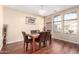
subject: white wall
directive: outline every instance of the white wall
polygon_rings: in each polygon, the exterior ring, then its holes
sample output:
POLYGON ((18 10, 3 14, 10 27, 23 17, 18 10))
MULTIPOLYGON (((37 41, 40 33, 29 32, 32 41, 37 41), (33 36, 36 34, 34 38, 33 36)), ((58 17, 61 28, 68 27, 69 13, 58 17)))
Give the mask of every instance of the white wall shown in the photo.
POLYGON ((4 10, 4 24, 7 24, 8 25, 7 38, 7 43, 11 43, 19 41, 22 41, 23 39, 22 33, 20 32, 24 31, 25 31, 25 32, 30 34, 30 30, 32 30, 36 29, 42 31, 43 29, 44 23, 44 19, 42 17, 38 16, 37 16, 23 12, 12 9, 5 7, 4 10), (27 15, 28 17, 31 16, 36 18, 36 24, 34 25, 29 24, 25 24, 25 18, 27 15))
POLYGON ((58 39, 71 42, 79 44, 79 7, 74 7, 76 8, 73 8, 63 11, 60 12, 52 15, 50 15, 46 17, 45 18, 45 23, 51 21, 52 23, 52 29, 51 27, 52 31, 51 34, 52 32, 52 37, 58 39), (61 33, 57 33, 53 32, 53 17, 56 15, 61 15, 67 12, 71 12, 72 11, 76 11, 78 14, 78 16, 77 25, 78 23, 77 27, 78 31, 77 29, 77 34, 66 34, 62 32, 61 33))
POLYGON ((2 38, 2 33, 3 21, 3 6, 0 6, 0 51, 2 47, 2 43, 3 39, 2 41, 3 36, 2 38))

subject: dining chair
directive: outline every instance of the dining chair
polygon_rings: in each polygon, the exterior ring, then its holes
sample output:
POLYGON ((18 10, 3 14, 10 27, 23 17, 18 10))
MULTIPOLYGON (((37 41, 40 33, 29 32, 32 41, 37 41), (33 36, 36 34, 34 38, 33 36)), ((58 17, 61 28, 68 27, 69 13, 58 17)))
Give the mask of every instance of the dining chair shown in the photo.
POLYGON ((28 47, 28 43, 32 44, 32 39, 28 39, 28 34, 26 34, 23 30, 22 32, 24 39, 24 47, 26 47, 26 51, 28 47))
POLYGON ((46 41, 50 41, 49 42, 50 45, 52 43, 51 34, 50 32, 46 32, 46 41))
POLYGON ((39 34, 38 39, 37 37, 35 41, 39 43, 39 49, 41 46, 42 41, 43 42, 43 46, 47 45, 46 44, 46 32, 40 32, 40 36, 39 34))

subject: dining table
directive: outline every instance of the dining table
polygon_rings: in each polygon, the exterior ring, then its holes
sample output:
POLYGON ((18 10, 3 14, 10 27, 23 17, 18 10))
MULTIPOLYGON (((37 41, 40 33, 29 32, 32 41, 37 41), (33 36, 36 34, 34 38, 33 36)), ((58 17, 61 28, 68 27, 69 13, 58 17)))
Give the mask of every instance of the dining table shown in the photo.
POLYGON ((32 38, 32 51, 35 52, 35 47, 36 49, 35 44, 35 39, 39 37, 38 36, 41 34, 32 34, 30 35, 32 38))

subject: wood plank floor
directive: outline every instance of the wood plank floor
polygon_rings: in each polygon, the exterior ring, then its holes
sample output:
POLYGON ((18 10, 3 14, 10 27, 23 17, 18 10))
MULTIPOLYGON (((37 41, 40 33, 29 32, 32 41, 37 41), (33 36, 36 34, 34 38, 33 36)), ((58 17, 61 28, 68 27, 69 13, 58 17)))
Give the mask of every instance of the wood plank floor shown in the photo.
MULTIPOLYGON (((79 52, 79 45, 67 42, 59 40, 55 39, 57 40, 53 40, 51 45, 47 44, 47 46, 45 47, 41 47, 41 49, 38 49, 38 44, 36 44, 36 50, 37 51, 33 52, 32 51, 30 48, 30 46, 26 52, 26 50, 23 45, 23 42, 19 42, 10 44, 8 44, 6 48, 3 48, 1 54, 78 54, 79 52)), ((29 43, 29 45, 30 45, 30 44, 29 43)))

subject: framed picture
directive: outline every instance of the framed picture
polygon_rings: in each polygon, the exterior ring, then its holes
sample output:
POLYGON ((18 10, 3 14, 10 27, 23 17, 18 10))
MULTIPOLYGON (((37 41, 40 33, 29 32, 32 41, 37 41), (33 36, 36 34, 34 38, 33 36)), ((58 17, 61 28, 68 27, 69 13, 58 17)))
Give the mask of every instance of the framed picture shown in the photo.
POLYGON ((25 21, 27 25, 28 24, 35 24, 35 19, 37 18, 31 17, 26 17, 25 21))

